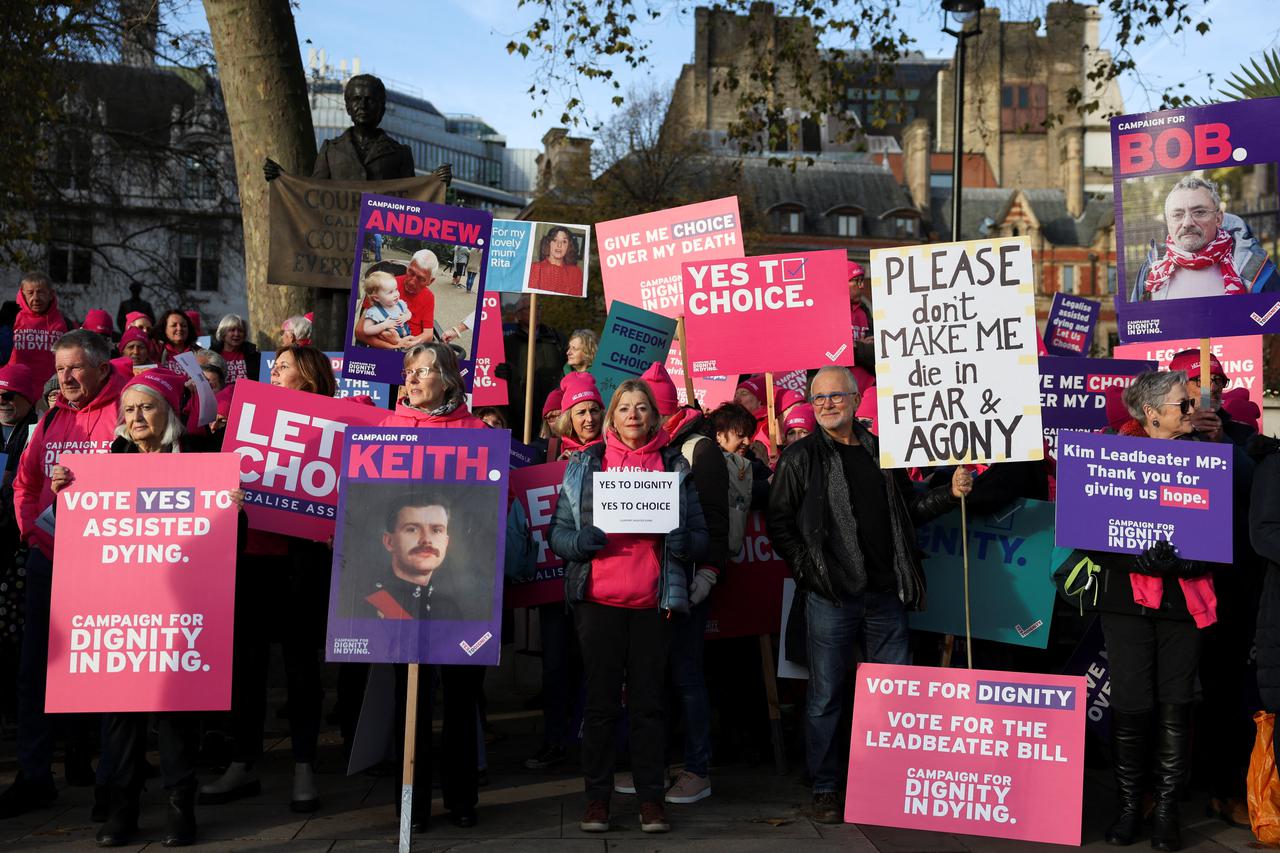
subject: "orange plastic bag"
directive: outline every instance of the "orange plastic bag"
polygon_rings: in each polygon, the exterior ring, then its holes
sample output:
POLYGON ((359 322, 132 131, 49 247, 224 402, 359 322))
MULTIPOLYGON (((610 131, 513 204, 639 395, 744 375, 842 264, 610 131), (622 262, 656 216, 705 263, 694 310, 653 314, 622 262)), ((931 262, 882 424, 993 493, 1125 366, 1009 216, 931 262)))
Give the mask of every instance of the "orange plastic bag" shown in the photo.
POLYGON ((1259 841, 1272 845, 1280 844, 1280 781, 1277 777, 1273 740, 1275 715, 1260 711, 1254 715, 1257 731, 1248 771, 1247 785, 1248 807, 1252 831, 1259 841))

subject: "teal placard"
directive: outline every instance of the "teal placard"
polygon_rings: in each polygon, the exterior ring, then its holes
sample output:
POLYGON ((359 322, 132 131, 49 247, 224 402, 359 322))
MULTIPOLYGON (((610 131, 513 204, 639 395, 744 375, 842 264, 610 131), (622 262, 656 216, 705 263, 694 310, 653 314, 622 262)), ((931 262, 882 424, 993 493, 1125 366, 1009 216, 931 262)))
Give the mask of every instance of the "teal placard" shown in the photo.
POLYGON ((534 222, 502 220, 495 220, 488 260, 486 291, 520 293, 527 278, 534 222))
MULTIPOLYGON (((978 638, 1043 649, 1047 646, 1054 604, 1053 568, 1069 550, 1054 548, 1054 503, 1022 499, 989 516, 968 519, 969 586, 972 635, 978 638)), ((964 585, 960 514, 957 510, 917 529, 918 541, 926 556, 924 567, 927 580, 927 610, 908 614, 913 629, 965 636, 964 585)))
POLYGON ((603 399, 607 405, 616 387, 628 379, 640 377, 654 362, 665 362, 675 333, 676 320, 623 303, 615 299, 610 309, 596 356, 590 370, 595 379, 603 399))

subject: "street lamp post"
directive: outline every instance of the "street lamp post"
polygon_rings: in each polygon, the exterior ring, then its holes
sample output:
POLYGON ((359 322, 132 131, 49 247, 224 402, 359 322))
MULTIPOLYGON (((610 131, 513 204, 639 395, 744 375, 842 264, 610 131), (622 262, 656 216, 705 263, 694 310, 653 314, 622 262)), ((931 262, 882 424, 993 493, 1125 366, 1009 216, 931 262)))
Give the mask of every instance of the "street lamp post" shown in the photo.
POLYGON ((953 111, 954 139, 953 144, 952 193, 951 220, 951 241, 959 241, 962 204, 963 124, 963 89, 965 72, 966 40, 981 33, 979 26, 966 31, 964 25, 970 16, 975 15, 985 7, 985 0, 942 0, 941 5, 945 13, 956 16, 958 28, 954 29, 944 26, 943 31, 957 39, 954 82, 953 111))

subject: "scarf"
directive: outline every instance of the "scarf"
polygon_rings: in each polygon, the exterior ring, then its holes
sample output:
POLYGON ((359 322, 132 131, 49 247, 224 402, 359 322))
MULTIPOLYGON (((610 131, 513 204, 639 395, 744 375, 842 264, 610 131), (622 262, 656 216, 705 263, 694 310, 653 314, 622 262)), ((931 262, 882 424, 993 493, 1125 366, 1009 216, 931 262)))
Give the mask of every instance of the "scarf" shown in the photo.
POLYGON ((1179 269, 1203 270, 1217 264, 1222 275, 1225 295, 1247 294, 1248 290, 1235 268, 1233 260, 1234 240, 1228 232, 1220 228, 1213 240, 1196 253, 1189 254, 1175 246, 1172 234, 1166 237, 1165 256, 1151 267, 1145 286, 1146 293, 1155 293, 1168 284, 1173 274, 1179 269))
POLYGON ((454 394, 447 397, 443 403, 437 408, 427 411, 427 414, 433 417, 440 417, 453 413, 464 402, 465 398, 459 394, 454 394))

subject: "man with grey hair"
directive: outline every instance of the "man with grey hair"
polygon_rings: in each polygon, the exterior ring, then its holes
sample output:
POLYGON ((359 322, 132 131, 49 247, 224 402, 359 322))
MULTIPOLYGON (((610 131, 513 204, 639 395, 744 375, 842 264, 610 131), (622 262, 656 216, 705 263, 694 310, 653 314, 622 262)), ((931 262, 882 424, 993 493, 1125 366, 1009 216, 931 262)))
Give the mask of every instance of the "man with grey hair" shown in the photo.
POLYGON ((53 727, 44 710, 53 560, 51 469, 64 453, 107 453, 115 436, 118 400, 126 380, 111 369, 109 344, 98 334, 81 329, 66 333, 54 344, 55 370, 61 390, 56 402, 38 424, 19 463, 14 483, 14 502, 20 535, 29 546, 24 630, 19 662, 17 747, 19 772, 13 784, 0 797, 0 820, 51 804, 59 796, 52 777, 53 727))
POLYGON ((841 823, 840 794, 845 788, 841 746, 849 742, 849 726, 841 721, 858 643, 863 647, 862 661, 909 665, 907 611, 924 607, 924 575, 917 552, 915 526, 951 510, 972 487, 972 476, 963 466, 956 469, 948 485, 917 494, 902 469, 881 470, 876 438, 854 419, 860 398, 856 380, 846 367, 824 367, 812 378, 810 400, 820 429, 784 448, 771 487, 767 524, 774 551, 788 563, 797 585, 796 617, 803 611, 809 672, 806 725, 807 763, 813 782, 813 818, 823 823, 841 823))
POLYGON ((363 332, 362 324, 356 323, 355 338, 358 343, 374 348, 406 350, 421 343, 428 343, 434 340, 435 295, 431 289, 440 266, 440 262, 435 252, 429 249, 422 249, 412 255, 405 273, 394 277, 402 298, 409 310, 409 337, 402 337, 393 328, 376 335, 368 335, 363 332))
POLYGON ((1231 234, 1222 228, 1224 215, 1220 195, 1214 182, 1195 176, 1187 176, 1176 182, 1166 197, 1164 211, 1167 232, 1164 258, 1152 264, 1144 285, 1144 298, 1154 301, 1249 293, 1249 288, 1237 271, 1233 257, 1235 243, 1231 234))

